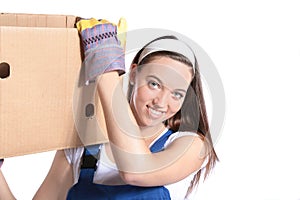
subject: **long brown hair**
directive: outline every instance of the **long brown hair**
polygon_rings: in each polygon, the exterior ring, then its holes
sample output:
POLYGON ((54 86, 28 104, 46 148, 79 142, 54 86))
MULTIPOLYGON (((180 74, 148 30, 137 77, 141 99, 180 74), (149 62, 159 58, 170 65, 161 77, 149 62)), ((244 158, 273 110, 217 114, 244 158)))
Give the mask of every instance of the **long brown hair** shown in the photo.
MULTIPOLYGON (((181 108, 174 116, 165 121, 165 125, 174 131, 192 131, 197 133, 204 142, 206 147, 207 162, 206 166, 198 171, 194 176, 187 191, 186 196, 188 196, 198 184, 202 173, 205 168, 204 180, 214 167, 217 161, 219 160, 213 146, 209 125, 203 92, 198 63, 195 57, 195 68, 192 80, 181 108)), ((175 52, 163 51, 159 51, 152 53, 148 55, 139 63, 138 62, 140 55, 144 48, 151 43, 158 40, 165 39, 172 39, 177 40, 176 36, 164 36, 156 39, 150 42, 143 47, 135 56, 131 64, 136 64, 140 65, 148 63, 156 56, 166 56, 173 59, 183 63, 193 68, 192 62, 184 56, 175 52)), ((130 101, 132 93, 133 87, 131 84, 129 84, 127 94, 128 101, 130 101)), ((137 69, 140 70, 139 66, 137 69)))

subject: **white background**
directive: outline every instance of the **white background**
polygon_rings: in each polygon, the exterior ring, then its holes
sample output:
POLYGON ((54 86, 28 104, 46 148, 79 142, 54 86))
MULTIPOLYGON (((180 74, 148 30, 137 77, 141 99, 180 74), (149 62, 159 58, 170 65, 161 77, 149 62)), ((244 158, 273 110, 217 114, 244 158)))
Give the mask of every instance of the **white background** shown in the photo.
MULTIPOLYGON (((207 53, 215 64, 223 82, 226 96, 226 117, 220 139, 215 146, 221 160, 217 165, 214 172, 204 183, 200 183, 196 199, 211 200, 227 199, 236 200, 300 200, 300 164, 299 125, 300 102, 299 87, 300 49, 300 8, 298 1, 286 0, 253 0, 249 1, 239 0, 180 1, 170 0, 128 1, 123 0, 97 1, 30 0, 0 0, 0 12, 51 14, 69 14, 87 17, 105 18, 116 23, 121 15, 127 19, 129 26, 129 30, 140 28, 164 28, 179 32, 197 42, 207 53)), ((2 169, 13 192, 18 199, 31 199, 37 189, 44 178, 50 166, 54 152, 49 152, 38 154, 6 159, 2 169)))

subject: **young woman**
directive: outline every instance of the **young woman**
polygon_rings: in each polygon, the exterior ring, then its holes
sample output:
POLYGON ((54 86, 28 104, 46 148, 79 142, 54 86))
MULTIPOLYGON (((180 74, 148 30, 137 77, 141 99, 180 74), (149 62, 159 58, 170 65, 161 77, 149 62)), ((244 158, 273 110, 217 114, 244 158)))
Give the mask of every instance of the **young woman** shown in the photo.
POLYGON ((212 144, 206 112, 197 60, 191 48, 186 44, 173 36, 166 36, 155 39, 144 46, 136 55, 132 62, 130 72, 127 99, 124 94, 119 75, 124 71, 124 54, 120 53, 120 44, 116 36, 116 27, 110 23, 100 23, 88 20, 81 20, 77 24, 81 37, 85 55, 85 63, 87 70, 87 83, 93 79, 97 79, 97 89, 102 104, 109 139, 110 143, 57 151, 52 166, 45 180, 35 195, 34 199, 123 199, 186 199, 199 182, 200 176, 204 171, 204 177, 211 171, 218 159, 212 144))

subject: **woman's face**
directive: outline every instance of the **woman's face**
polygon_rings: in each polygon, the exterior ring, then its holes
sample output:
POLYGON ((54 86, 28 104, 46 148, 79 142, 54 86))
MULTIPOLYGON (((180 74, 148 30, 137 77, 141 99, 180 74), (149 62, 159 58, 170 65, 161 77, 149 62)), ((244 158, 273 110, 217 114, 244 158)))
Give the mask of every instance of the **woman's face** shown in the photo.
POLYGON ((130 76, 130 80, 133 85, 132 97, 130 103, 131 108, 140 127, 141 126, 150 126, 161 125, 162 122, 176 114, 180 110, 192 78, 192 69, 187 65, 168 57, 157 56, 150 62, 142 66, 143 67, 134 65, 130 76), (141 69, 137 71, 137 67, 141 67, 141 69))

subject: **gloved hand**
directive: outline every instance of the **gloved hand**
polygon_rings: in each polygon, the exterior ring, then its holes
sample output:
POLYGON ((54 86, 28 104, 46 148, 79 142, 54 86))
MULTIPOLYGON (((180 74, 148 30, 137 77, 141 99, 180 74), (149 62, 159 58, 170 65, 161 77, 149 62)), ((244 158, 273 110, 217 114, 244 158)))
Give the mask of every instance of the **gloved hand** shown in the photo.
POLYGON ((111 71, 118 71, 121 76, 125 71, 125 51, 126 35, 125 37, 127 27, 125 19, 121 18, 119 22, 118 26, 115 25, 106 20, 101 20, 99 21, 93 18, 91 19, 82 19, 75 24, 81 36, 82 45, 84 50, 84 61, 83 63, 85 67, 85 80, 87 84, 91 81, 95 80, 97 76, 101 75, 103 73, 111 71))
POLYGON ((0 159, 0 169, 4 161, 4 159, 0 159))

